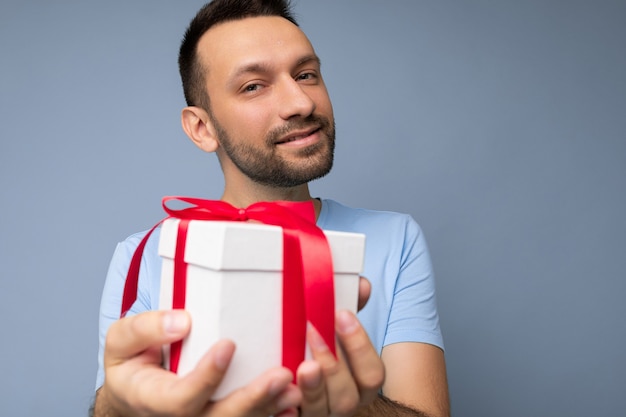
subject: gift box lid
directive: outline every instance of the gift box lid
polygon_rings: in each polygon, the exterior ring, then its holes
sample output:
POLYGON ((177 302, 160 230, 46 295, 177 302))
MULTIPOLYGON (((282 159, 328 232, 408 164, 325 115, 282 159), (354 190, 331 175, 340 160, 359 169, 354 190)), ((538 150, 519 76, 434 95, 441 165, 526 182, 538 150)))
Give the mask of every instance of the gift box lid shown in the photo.
MULTIPOLYGON (((248 222, 216 221, 206 221, 192 220, 189 225, 184 262, 215 270, 251 270, 282 271, 283 236, 282 227, 248 222)), ((334 273, 358 273, 362 270, 365 235, 345 232, 325 231, 333 258, 334 273)), ((162 224, 159 246, 159 255, 166 258, 174 258, 176 239, 179 219, 168 219, 162 224)))

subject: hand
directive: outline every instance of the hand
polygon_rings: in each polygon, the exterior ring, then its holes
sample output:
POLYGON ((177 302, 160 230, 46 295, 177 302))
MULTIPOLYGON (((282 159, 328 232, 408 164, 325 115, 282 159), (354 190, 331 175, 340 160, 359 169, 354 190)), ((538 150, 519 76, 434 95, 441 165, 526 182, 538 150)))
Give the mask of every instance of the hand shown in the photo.
POLYGON ((301 417, 334 416, 351 416, 360 407, 369 404, 375 400, 384 380, 384 367, 382 362, 365 331, 354 314, 347 311, 339 311, 336 317, 336 329, 341 350, 338 351, 338 358, 334 357, 316 329, 310 326, 307 333, 307 338, 315 361, 305 361, 298 369, 298 385, 302 392, 301 417))
POLYGON ((357 306, 358 311, 365 307, 371 293, 371 283, 364 277, 360 277, 359 283, 358 302, 358 308, 357 306))
POLYGON ((210 398, 223 377, 234 353, 234 344, 226 340, 220 341, 211 348, 192 372, 182 378, 162 368, 161 346, 181 339, 187 335, 190 329, 190 319, 185 311, 152 311, 121 319, 111 325, 107 336, 104 359, 105 381, 97 396, 95 406, 95 416, 144 416, 265 417, 293 409, 300 404, 302 397, 298 388, 291 384, 292 375, 286 368, 275 368, 267 371, 249 385, 234 392, 220 401, 211 402, 210 398))

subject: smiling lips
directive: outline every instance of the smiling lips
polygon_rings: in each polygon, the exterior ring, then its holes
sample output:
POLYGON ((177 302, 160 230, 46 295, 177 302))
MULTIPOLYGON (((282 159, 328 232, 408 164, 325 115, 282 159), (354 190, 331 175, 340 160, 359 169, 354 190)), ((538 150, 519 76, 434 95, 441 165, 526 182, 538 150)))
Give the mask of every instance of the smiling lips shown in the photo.
POLYGON ((320 131, 320 127, 316 127, 309 130, 305 131, 294 132, 279 140, 274 144, 278 145, 287 144, 300 145, 304 145, 317 141, 318 137, 314 135, 320 131))

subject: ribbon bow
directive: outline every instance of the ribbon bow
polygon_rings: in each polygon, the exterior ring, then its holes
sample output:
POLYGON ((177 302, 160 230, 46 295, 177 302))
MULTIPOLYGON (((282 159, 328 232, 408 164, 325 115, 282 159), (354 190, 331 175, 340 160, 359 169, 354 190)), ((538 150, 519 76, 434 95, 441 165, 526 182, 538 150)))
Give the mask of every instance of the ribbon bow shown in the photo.
MULTIPOLYGON (((265 224, 281 226, 283 230, 283 326, 282 363, 295 374, 297 367, 303 361, 306 343, 306 322, 310 322, 318 331, 333 354, 335 354, 334 321, 334 291, 332 257, 326 237, 321 229, 316 226, 313 202, 261 202, 253 204, 244 209, 237 208, 225 202, 185 197, 163 197, 162 206, 169 216, 157 223, 143 238, 132 257, 125 284, 121 309, 121 317, 125 316, 137 298, 138 281, 141 259, 146 242, 154 230, 167 218, 180 218, 175 251, 173 309, 185 307, 186 265, 184 258, 187 231, 191 220, 258 221, 265 224), (167 206, 168 201, 177 200, 192 205, 182 209, 173 209, 167 206)), ((171 345, 170 370, 177 371, 182 345, 181 340, 171 345)))

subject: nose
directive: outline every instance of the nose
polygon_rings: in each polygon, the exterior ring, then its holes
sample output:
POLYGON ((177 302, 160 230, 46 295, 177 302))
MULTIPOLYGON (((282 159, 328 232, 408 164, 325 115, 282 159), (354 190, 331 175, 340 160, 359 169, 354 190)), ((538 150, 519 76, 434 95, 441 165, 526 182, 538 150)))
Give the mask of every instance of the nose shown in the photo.
POLYGON ((279 88, 279 101, 280 105, 279 112, 281 118, 285 120, 295 117, 308 117, 313 113, 316 107, 316 104, 312 97, 306 92, 306 86, 300 85, 297 81, 290 77, 285 77, 279 88))

